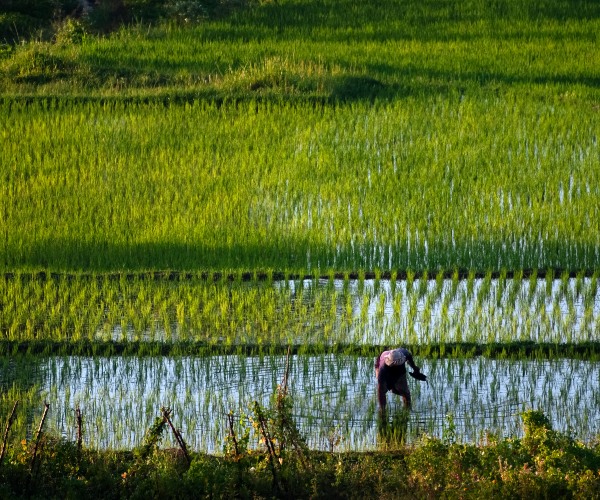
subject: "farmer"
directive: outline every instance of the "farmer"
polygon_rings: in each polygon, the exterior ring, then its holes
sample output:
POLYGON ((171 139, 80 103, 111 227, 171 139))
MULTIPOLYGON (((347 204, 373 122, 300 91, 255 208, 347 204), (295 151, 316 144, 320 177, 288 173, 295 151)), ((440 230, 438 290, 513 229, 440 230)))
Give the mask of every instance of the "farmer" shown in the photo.
POLYGON ((406 349, 401 347, 396 349, 384 351, 375 359, 375 373, 377 381, 377 392, 380 409, 383 413, 386 407, 386 393, 391 390, 393 393, 401 396, 405 407, 409 409, 411 405, 411 396, 407 380, 407 371, 405 365, 407 363, 415 371, 410 373, 414 378, 421 380, 426 380, 426 376, 420 373, 420 369, 415 364, 411 353, 406 349))

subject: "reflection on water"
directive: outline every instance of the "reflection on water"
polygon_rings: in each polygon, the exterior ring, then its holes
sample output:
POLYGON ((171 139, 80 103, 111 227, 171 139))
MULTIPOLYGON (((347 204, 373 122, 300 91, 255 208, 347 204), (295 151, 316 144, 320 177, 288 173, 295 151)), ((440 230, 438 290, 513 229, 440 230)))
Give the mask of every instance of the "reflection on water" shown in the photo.
MULTIPOLYGON (((399 343, 468 342, 534 341, 539 342, 583 342, 597 339, 600 326, 600 297, 595 279, 585 278, 517 280, 509 279, 474 278, 470 280, 432 279, 428 280, 416 279, 411 283, 405 280, 397 281, 354 280, 350 281, 336 280, 305 281, 298 283, 291 281, 276 286, 286 286, 295 291, 299 286, 303 289, 331 289, 330 299, 338 302, 337 319, 344 316, 352 318, 347 327, 338 321, 334 329, 344 333, 337 341, 382 345, 399 343)), ((310 300, 311 294, 302 293, 304 300, 310 300)))
MULTIPOLYGON (((298 426, 312 448, 365 450, 393 446, 399 442, 414 442, 424 433, 442 438, 450 420, 459 440, 480 441, 488 431, 500 436, 521 435, 520 411, 537 408, 548 415, 555 429, 572 432, 586 442, 600 433, 600 396, 594 386, 600 375, 600 363, 570 360, 524 361, 481 359, 417 359, 418 363, 429 377, 429 385, 408 379, 414 397, 411 414, 404 413, 401 400, 388 392, 388 412, 385 421, 378 421, 373 363, 371 358, 323 355, 292 357, 290 364, 289 385, 294 401, 294 415, 298 426)), ((220 452, 227 431, 226 414, 231 410, 240 418, 249 412, 249 404, 256 399, 265 406, 285 373, 285 358, 280 356, 251 357, 231 356, 170 358, 157 357, 133 358, 52 357, 21 361, 15 369, 2 371, 2 388, 35 382, 39 384, 39 407, 46 399, 50 404, 49 426, 71 439, 75 439, 74 407, 79 406, 84 413, 84 435, 89 446, 123 448, 137 445, 163 405, 173 408, 174 422, 192 449, 220 452)))
POLYGON ((392 413, 391 418, 386 414, 380 414, 377 420, 377 447, 380 449, 394 449, 402 446, 408 443, 408 433, 410 418, 410 410, 404 409, 398 409, 392 413))

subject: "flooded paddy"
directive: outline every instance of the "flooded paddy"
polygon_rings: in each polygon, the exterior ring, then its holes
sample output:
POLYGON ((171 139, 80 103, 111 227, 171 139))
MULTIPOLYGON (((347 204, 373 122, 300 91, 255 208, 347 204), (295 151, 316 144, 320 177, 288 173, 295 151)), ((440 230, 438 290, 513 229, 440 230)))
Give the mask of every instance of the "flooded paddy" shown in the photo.
POLYGON ((146 279, 142 276, 116 280, 105 276, 54 277, 42 280, 24 276, 0 279, 0 335, 10 341, 48 340, 53 342, 102 341, 200 342, 208 346, 288 345, 321 346, 324 352, 332 344, 357 346, 465 342, 482 344, 511 342, 584 343, 600 338, 600 299, 597 276, 554 276, 550 273, 544 276, 500 278, 470 276, 466 279, 448 278, 440 274, 427 278, 408 278, 404 280, 348 279, 258 280, 247 282, 240 279, 214 281, 196 277, 179 280, 146 279))
POLYGON ((18 398, 21 432, 30 434, 39 421, 44 400, 50 404, 48 427, 70 439, 75 439, 75 407, 84 413, 84 442, 100 448, 129 448, 138 445, 162 406, 172 408, 174 421, 192 449, 220 453, 227 432, 226 415, 233 411, 241 433, 254 400, 266 406, 284 375, 285 357, 276 354, 289 345, 314 347, 291 357, 289 384, 294 403, 294 418, 312 449, 369 450, 390 445, 388 429, 412 443, 425 434, 474 442, 484 439, 488 432, 501 437, 521 435, 520 412, 529 409, 543 410, 555 427, 587 442, 600 434, 600 397, 594 387, 600 379, 600 362, 566 359, 492 359, 485 357, 450 359, 416 359, 429 378, 429 385, 409 379, 415 404, 409 415, 404 414, 399 399, 389 394, 388 422, 380 422, 377 411, 372 357, 330 353, 370 351, 379 345, 427 346, 436 343, 502 344, 520 342, 575 345, 600 339, 600 299, 597 276, 514 275, 510 278, 470 275, 466 279, 441 275, 397 280, 370 279, 210 280, 199 277, 173 280, 98 276, 51 277, 43 280, 16 275, 1 280, 0 332, 3 339, 16 344, 48 340, 62 346, 83 341, 93 348, 97 343, 157 341, 161 343, 197 342, 203 347, 202 356, 139 357, 26 356, 0 357, 0 410, 5 416, 18 398), (222 355, 240 350, 221 347, 266 346, 262 356, 222 355), (330 348, 335 345, 359 347, 345 351, 330 348))
POLYGON ((134 306, 113 304, 117 308, 105 316, 115 318, 112 324, 107 320, 93 333, 96 339, 117 341, 150 340, 172 341, 198 339, 217 344, 319 344, 374 345, 417 344, 446 342, 493 343, 528 341, 554 343, 580 343, 600 339, 600 297, 597 278, 555 278, 551 276, 545 278, 515 279, 477 278, 464 279, 364 280, 290 280, 248 285, 224 283, 197 286, 196 292, 200 298, 180 299, 178 303, 164 308, 151 325, 141 326, 142 322, 130 313, 134 306))
MULTIPOLYGON (((400 419, 406 442, 415 442, 423 434, 447 438, 449 431, 457 440, 473 442, 483 441, 488 432, 500 437, 521 435, 520 411, 531 409, 541 410, 549 417, 555 429, 569 432, 579 439, 589 441, 600 434, 600 396, 596 387, 600 374, 600 363, 566 359, 540 360, 500 360, 481 357, 466 359, 415 359, 429 377, 429 385, 409 379, 414 407, 405 419, 399 398, 388 393, 388 423, 382 426, 378 419, 372 358, 329 355, 315 356, 293 356, 290 361, 289 388, 294 400, 294 417, 310 448, 344 450, 369 450, 392 445, 386 438, 385 429, 397 427, 400 419)), ((220 453, 227 431, 226 416, 231 410, 243 423, 253 400, 266 405, 285 374, 285 357, 208 356, 204 357, 44 357, 0 360, 3 412, 17 398, 21 399, 20 418, 30 431, 37 425, 44 400, 50 404, 48 427, 75 441, 75 408, 79 406, 84 416, 84 440, 87 445, 102 448, 128 448, 140 444, 145 431, 159 414, 161 406, 172 408, 174 422, 192 449, 220 453)), ((169 435, 164 445, 174 445, 169 435)))

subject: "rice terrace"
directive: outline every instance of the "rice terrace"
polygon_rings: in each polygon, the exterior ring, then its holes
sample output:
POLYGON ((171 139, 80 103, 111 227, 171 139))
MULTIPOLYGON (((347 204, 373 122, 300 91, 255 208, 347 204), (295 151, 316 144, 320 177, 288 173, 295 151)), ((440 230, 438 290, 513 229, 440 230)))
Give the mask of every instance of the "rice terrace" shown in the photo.
POLYGON ((600 3, 591 0, 4 0, 0 5, 0 490, 2 498, 91 497, 414 498, 600 498, 600 3), (401 346, 411 353, 422 380, 408 378, 411 401, 395 388, 380 399, 384 368, 376 357, 401 346))

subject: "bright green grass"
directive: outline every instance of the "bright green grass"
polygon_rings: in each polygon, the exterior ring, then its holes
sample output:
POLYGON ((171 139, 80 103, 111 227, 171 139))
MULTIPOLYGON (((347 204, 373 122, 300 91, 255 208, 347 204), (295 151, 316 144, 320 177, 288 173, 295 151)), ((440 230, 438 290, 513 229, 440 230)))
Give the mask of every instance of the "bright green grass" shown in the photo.
POLYGON ((37 103, 0 105, 0 267, 5 269, 104 270, 147 269, 339 270, 557 268, 574 270, 595 269, 600 265, 599 189, 600 183, 599 112, 577 101, 559 96, 542 103, 533 98, 507 97, 411 98, 373 105, 362 102, 343 106, 240 103, 236 105, 195 104, 180 106, 37 103))
POLYGON ((597 276, 553 279, 551 273, 544 279, 533 278, 494 279, 488 274, 485 278, 412 280, 399 282, 364 280, 313 280, 248 282, 191 278, 178 281, 145 279, 141 276, 128 279, 114 279, 90 276, 35 279, 22 275, 0 280, 0 339, 9 345, 49 346, 60 343, 76 352, 77 346, 87 346, 88 352, 106 352, 106 347, 117 341, 132 352, 145 347, 150 351, 163 343, 169 351, 216 353, 252 351, 283 352, 288 344, 304 352, 371 352, 378 346, 409 345, 426 352, 428 347, 439 346, 441 355, 454 349, 465 355, 477 346, 505 345, 511 354, 532 344, 545 344, 533 352, 540 355, 548 345, 556 345, 556 355, 562 355, 572 347, 593 346, 600 336, 600 299, 597 276))
POLYGON ((201 270, 302 270, 321 273, 333 270, 543 269, 596 270, 600 265, 599 192, 599 8, 597 2, 516 0, 456 2, 429 1, 353 2, 338 0, 304 2, 290 0, 241 10, 224 19, 184 27, 171 24, 127 27, 105 37, 87 36, 81 44, 30 42, 2 52, 0 85, 0 239, 0 269, 92 270, 97 271, 156 269, 201 270))

